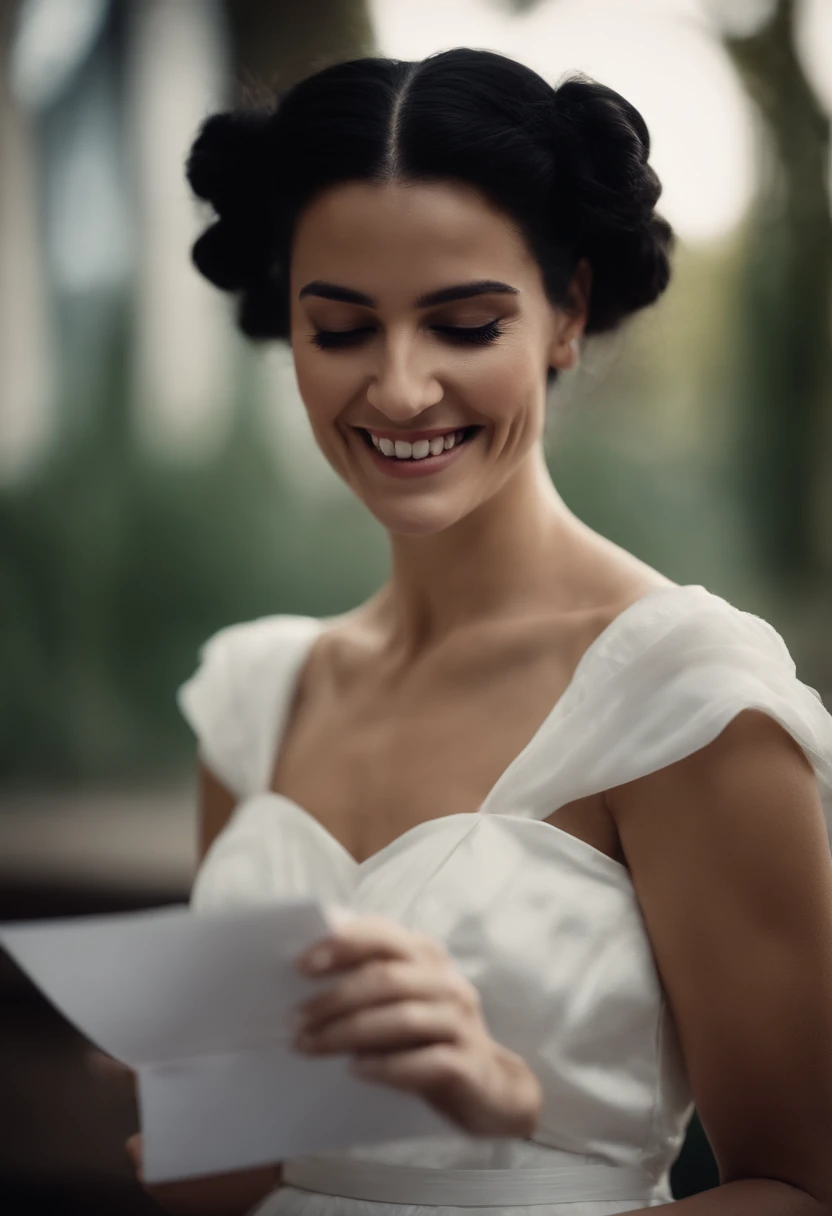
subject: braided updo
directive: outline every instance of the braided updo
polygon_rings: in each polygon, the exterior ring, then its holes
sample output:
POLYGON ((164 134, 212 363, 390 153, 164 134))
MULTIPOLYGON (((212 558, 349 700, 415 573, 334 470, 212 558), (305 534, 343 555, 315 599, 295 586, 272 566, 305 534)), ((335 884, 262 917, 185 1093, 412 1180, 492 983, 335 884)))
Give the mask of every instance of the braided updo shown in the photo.
POLYGON ((195 195, 211 204, 218 218, 193 245, 196 269, 219 288, 239 294, 238 325, 250 339, 290 339, 289 260, 295 220, 318 192, 336 183, 359 180, 374 182, 456 180, 472 185, 514 221, 540 265, 547 295, 554 305, 567 306, 566 290, 578 261, 586 256, 594 271, 585 335, 609 332, 636 311, 654 303, 668 285, 674 232, 654 210, 663 187, 648 161, 651 140, 642 114, 619 93, 577 72, 554 88, 527 66, 495 52, 458 47, 413 63, 373 56, 332 65, 298 82, 267 106, 214 114, 205 121, 187 157, 187 178, 195 195))

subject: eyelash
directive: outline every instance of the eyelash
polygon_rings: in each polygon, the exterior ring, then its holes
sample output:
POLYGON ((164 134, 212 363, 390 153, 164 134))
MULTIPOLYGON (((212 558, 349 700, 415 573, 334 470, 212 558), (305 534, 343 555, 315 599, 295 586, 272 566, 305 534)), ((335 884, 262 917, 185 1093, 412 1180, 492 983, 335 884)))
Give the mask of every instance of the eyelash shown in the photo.
MULTIPOLYGON (((494 341, 505 331, 494 321, 479 327, 435 327, 438 332, 461 344, 486 344, 494 341)), ((313 345, 322 350, 333 349, 357 344, 355 336, 373 332, 365 327, 361 329, 342 331, 325 331, 319 330, 309 339, 313 345)))

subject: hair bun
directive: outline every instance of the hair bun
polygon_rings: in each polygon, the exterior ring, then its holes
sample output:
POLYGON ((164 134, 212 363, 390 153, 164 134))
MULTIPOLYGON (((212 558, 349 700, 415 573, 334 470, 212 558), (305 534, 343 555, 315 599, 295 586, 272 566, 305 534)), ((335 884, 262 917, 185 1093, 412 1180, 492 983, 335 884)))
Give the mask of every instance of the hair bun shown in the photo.
POLYGON ((217 287, 227 291, 244 290, 265 271, 270 243, 271 214, 274 202, 273 169, 275 158, 269 145, 274 109, 254 109, 213 114, 203 124, 189 154, 186 165, 186 177, 195 195, 210 203, 219 218, 195 242, 192 249, 192 260, 198 271, 217 287))
POLYGON ((270 109, 215 113, 204 122, 192 147, 186 163, 186 177, 193 191, 198 197, 211 203, 218 215, 224 217, 243 206, 249 208, 253 199, 257 199, 268 183, 265 177, 271 159, 265 155, 273 113, 270 109))
POLYGON ((648 128, 640 112, 615 90, 579 75, 571 77, 555 90, 555 127, 553 141, 557 180, 569 187, 563 193, 572 199, 572 205, 582 229, 595 232, 636 231, 649 223, 662 188, 659 179, 648 163, 650 140, 648 128))
POLYGON ((593 267, 592 303, 586 334, 600 333, 613 328, 627 315, 654 302, 666 289, 670 276, 670 256, 676 237, 669 223, 654 211, 663 186, 649 162, 650 138, 646 122, 638 110, 615 90, 576 73, 555 90, 555 121, 550 145, 554 162, 554 207, 558 221, 571 236, 577 251, 587 254, 593 267))

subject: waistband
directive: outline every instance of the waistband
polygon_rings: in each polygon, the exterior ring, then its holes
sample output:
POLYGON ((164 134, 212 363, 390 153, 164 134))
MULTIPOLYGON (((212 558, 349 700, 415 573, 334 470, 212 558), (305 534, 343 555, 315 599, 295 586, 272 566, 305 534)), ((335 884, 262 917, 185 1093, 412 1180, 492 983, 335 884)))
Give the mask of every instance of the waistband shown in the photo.
POLYGON ((407 1204, 502 1207, 508 1205, 530 1205, 575 1201, 634 1200, 647 1207, 656 1194, 656 1179, 640 1168, 584 1164, 569 1166, 495 1169, 467 1169, 435 1168, 316 1155, 294 1158, 283 1163, 282 1182, 287 1185, 325 1194, 370 1201, 407 1204))

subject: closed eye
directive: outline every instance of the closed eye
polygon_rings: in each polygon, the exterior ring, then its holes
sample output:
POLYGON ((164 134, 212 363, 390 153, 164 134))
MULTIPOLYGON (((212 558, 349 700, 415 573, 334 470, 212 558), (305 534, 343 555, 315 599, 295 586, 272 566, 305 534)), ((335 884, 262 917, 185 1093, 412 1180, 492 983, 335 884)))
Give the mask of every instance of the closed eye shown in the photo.
MULTIPOLYGON (((504 331, 496 320, 479 327, 462 327, 434 326, 435 331, 454 343, 465 344, 485 344, 495 341, 504 331)), ((354 330, 338 331, 317 330, 310 340, 318 349, 330 349, 345 346, 357 345, 366 334, 374 332, 373 327, 363 327, 354 330)))

